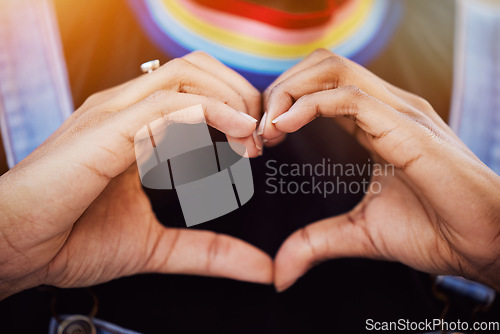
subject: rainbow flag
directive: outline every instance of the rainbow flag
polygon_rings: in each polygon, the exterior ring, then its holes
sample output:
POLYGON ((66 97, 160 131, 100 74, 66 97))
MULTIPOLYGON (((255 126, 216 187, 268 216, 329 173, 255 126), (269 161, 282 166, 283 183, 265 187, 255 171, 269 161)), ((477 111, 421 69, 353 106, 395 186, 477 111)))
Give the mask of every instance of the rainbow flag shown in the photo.
POLYGON ((317 48, 325 48, 365 65, 378 54, 388 42, 400 19, 403 6, 396 0, 347 0, 334 2, 324 11, 312 13, 290 13, 251 3, 244 0, 129 0, 130 5, 137 15, 142 25, 153 41, 168 55, 173 58, 182 56, 195 50, 202 50, 218 59, 244 76, 259 89, 264 89, 279 75, 294 65, 317 48))

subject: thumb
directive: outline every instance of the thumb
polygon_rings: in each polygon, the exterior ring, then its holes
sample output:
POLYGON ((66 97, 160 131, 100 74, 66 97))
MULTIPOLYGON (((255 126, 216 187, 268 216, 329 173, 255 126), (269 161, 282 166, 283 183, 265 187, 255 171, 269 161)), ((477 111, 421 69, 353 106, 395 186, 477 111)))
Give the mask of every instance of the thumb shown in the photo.
POLYGON ((248 243, 230 236, 215 233, 209 231, 167 228, 157 224, 155 228, 157 232, 155 238, 151 238, 151 242, 147 245, 148 254, 142 258, 147 259, 140 272, 151 272, 171 274, 187 274, 229 278, 244 281, 266 284, 272 283, 273 271, 272 259, 263 251, 248 243))
POLYGON ((286 239, 280 248, 275 258, 274 281, 275 287, 279 293, 294 284, 296 280, 309 270, 313 266, 319 262, 329 259, 344 257, 377 257, 377 251, 367 229, 364 226, 364 218, 360 218, 353 211, 346 214, 326 219, 309 225, 296 231, 286 239))

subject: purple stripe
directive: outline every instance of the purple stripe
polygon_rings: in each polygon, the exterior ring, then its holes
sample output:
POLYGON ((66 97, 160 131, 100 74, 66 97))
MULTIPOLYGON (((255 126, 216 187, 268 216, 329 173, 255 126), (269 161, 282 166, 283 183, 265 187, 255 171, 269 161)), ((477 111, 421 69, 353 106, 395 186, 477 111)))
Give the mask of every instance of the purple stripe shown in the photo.
POLYGON ((389 9, 383 21, 384 22, 376 38, 373 39, 362 48, 354 55, 350 59, 362 65, 368 64, 373 59, 380 54, 390 41, 392 39, 393 35, 401 20, 402 15, 404 11, 404 7, 402 3, 398 1, 394 1, 389 5, 389 9))
MULTIPOLYGON (((172 58, 181 57, 193 51, 185 48, 177 43, 156 24, 147 7, 144 0, 128 0, 129 5, 135 13, 139 21, 151 40, 155 44, 166 54, 172 58)), ((403 7, 401 3, 397 1, 392 1, 390 8, 386 15, 382 26, 376 39, 374 39, 362 48, 350 58, 360 64, 366 64, 380 53, 390 40, 400 20, 403 11, 403 7)), ((230 66, 234 70, 244 77, 253 85, 258 89, 262 91, 268 87, 277 77, 278 75, 265 74, 257 71, 250 71, 230 66)))

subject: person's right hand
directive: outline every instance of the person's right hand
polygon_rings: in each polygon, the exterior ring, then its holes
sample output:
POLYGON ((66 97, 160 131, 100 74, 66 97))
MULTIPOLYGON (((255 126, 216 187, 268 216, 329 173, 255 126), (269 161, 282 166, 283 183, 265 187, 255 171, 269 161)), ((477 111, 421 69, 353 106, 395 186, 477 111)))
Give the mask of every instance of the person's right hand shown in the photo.
POLYGON ((279 77, 265 92, 265 104, 268 115, 263 137, 273 144, 279 142, 285 134, 294 132, 318 117, 331 117, 371 153, 375 165, 370 185, 363 200, 350 212, 313 223, 293 233, 282 245, 276 256, 274 277, 277 290, 284 290, 290 286, 312 266, 323 260, 344 257, 363 257, 401 262, 418 270, 434 274, 458 275, 482 282, 500 290, 500 177, 481 162, 453 132, 424 99, 391 85, 354 62, 325 50, 318 50, 279 77))
POLYGON ((92 285, 119 277, 144 272, 179 273, 218 276, 263 283, 272 282, 272 261, 267 254, 240 240, 206 231, 166 228, 157 221, 147 197, 142 189, 135 164, 134 147, 134 135, 145 125, 173 111, 198 104, 202 105, 207 123, 227 134, 229 138, 248 144, 249 155, 254 156, 259 152, 252 143, 256 122, 242 112, 259 118, 260 106, 260 94, 245 79, 207 55, 198 52, 171 61, 153 72, 91 97, 44 143, 33 153, 0 178, 0 299, 24 289, 42 284, 64 287, 78 287, 92 285))

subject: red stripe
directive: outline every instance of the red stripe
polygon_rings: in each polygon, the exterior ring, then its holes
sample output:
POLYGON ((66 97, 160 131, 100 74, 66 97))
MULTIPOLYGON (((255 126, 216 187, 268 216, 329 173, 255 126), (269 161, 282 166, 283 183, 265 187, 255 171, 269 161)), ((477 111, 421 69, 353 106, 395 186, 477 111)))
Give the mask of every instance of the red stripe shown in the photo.
POLYGON ((328 6, 325 10, 305 13, 292 13, 256 4, 243 0, 194 0, 202 5, 213 9, 231 14, 240 16, 251 19, 282 28, 289 29, 298 29, 319 26, 329 21, 335 10, 348 0, 328 0, 328 6))

